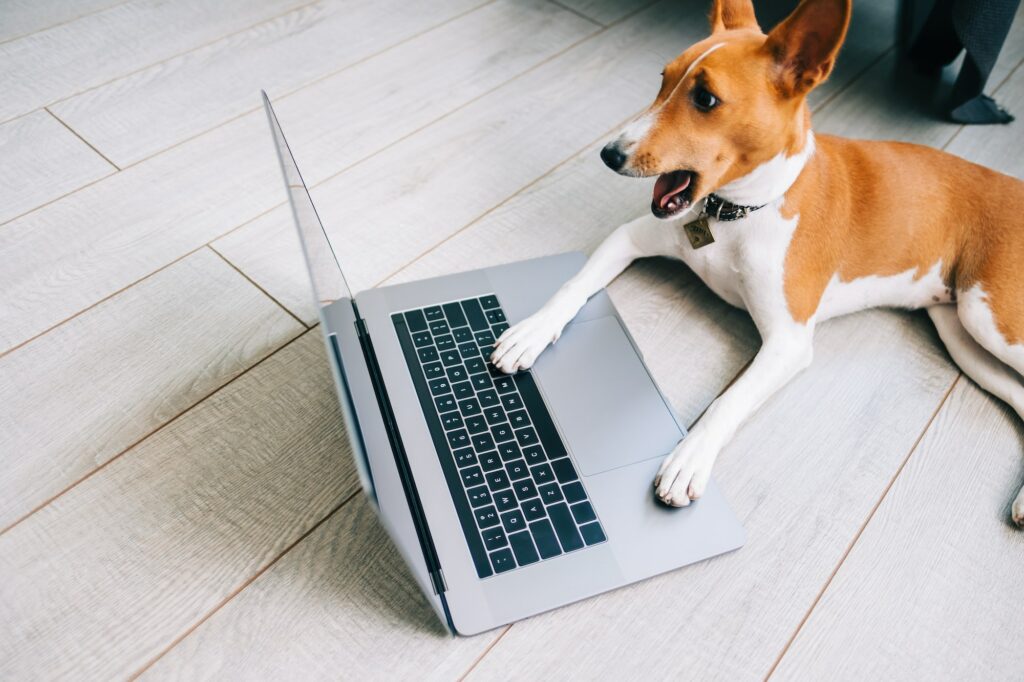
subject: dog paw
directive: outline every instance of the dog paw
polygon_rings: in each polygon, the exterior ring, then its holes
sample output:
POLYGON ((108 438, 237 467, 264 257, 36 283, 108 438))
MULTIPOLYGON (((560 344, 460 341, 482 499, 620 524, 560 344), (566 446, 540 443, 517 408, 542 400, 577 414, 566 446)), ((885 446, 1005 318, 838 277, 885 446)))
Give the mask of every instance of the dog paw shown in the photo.
POLYGON ((657 497, 668 506, 684 507, 703 495, 706 489, 717 453, 717 449, 703 437, 700 431, 696 429, 681 441, 662 463, 654 482, 657 497))
POLYGON ((506 373, 512 373, 530 368, 544 349, 558 339, 564 326, 552 313, 541 310, 505 331, 497 340, 490 360, 497 368, 506 373))
POLYGON ((1019 528, 1024 529, 1024 488, 1022 488, 1012 505, 1011 510, 1011 517, 1013 521, 1019 528))

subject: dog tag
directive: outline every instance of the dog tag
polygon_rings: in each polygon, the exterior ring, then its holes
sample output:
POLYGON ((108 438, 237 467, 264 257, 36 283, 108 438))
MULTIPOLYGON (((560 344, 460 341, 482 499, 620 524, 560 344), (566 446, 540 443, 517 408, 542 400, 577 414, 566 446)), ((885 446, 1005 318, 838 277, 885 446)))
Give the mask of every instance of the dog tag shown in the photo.
POLYGON ((700 218, 684 225, 684 230, 693 249, 699 249, 712 243, 715 241, 711 231, 706 217, 700 217, 700 218))

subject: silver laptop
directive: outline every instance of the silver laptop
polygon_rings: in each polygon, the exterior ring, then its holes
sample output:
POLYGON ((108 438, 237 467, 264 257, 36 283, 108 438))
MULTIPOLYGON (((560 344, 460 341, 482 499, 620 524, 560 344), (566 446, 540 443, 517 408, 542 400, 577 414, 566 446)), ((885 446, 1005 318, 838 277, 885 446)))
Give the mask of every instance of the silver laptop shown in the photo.
POLYGON ((606 292, 597 293, 530 371, 505 376, 487 362, 493 343, 505 328, 534 312, 585 263, 582 253, 558 255, 351 294, 345 280, 340 262, 327 237, 266 94, 264 102, 312 282, 315 301, 360 481, 382 522, 441 621, 453 633, 474 634, 740 547, 745 533, 713 482, 701 500, 681 510, 662 507, 653 494, 652 481, 661 460, 682 437, 685 431, 655 383, 606 292))

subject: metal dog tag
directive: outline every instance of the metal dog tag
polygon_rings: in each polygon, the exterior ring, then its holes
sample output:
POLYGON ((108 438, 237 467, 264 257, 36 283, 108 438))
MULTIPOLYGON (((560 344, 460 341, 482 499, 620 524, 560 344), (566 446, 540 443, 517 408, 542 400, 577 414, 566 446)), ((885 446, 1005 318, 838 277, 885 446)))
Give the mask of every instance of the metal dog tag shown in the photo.
POLYGON ((715 241, 709 226, 707 218, 703 216, 696 220, 684 225, 684 230, 693 249, 699 249, 712 243, 715 241))

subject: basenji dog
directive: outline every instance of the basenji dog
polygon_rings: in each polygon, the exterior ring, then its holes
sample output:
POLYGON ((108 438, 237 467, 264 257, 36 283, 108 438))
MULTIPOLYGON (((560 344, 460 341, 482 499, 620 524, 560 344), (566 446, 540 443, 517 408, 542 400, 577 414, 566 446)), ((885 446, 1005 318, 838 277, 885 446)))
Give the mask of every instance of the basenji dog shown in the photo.
MULTIPOLYGON (((812 133, 806 95, 829 76, 848 28, 852 0, 803 0, 789 17, 765 35, 757 24, 751 0, 714 0, 710 15, 711 35, 666 65, 655 102, 600 152, 605 165, 626 177, 656 177, 650 213, 616 229, 594 252, 584 267, 537 312, 503 333, 490 359, 504 373, 529 368, 589 298, 639 257, 666 256, 682 259, 721 299, 750 313, 763 342, 750 366, 711 406, 662 463, 654 482, 657 497, 668 505, 687 506, 705 491, 715 459, 747 417, 812 361, 812 338, 818 322, 871 307, 925 308, 953 360, 976 383, 1024 415, 1024 182, 942 152, 916 144, 852 140, 812 133)), ((1024 488, 1010 507, 1013 520, 1024 527, 1024 488)))

